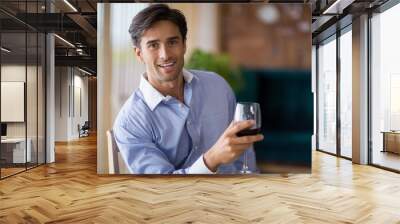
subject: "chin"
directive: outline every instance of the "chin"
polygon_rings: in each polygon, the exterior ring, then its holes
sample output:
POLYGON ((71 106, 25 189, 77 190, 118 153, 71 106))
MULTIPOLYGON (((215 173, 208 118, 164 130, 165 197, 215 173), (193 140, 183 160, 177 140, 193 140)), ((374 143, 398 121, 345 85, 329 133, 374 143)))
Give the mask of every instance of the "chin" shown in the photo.
POLYGON ((173 81, 178 79, 179 75, 167 75, 169 76, 164 76, 163 79, 163 81, 173 81))
POLYGON ((165 74, 161 72, 158 73, 159 75, 160 80, 165 81, 163 82, 168 81, 173 81, 179 78, 179 73, 173 74, 165 74))

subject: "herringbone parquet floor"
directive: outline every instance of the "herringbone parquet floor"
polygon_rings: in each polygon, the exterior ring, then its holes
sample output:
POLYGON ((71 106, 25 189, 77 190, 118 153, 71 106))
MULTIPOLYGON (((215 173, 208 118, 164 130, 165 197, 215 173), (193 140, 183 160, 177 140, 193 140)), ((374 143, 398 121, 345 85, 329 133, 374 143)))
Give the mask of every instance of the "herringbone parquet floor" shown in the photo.
POLYGON ((313 152, 313 174, 279 175, 269 175, 253 177, 177 177, 97 176, 96 171, 96 144, 94 136, 66 144, 56 144, 56 163, 40 167, 0 181, 0 223, 211 223, 372 223, 400 223, 400 175, 368 166, 351 165, 351 162, 318 152, 313 152))

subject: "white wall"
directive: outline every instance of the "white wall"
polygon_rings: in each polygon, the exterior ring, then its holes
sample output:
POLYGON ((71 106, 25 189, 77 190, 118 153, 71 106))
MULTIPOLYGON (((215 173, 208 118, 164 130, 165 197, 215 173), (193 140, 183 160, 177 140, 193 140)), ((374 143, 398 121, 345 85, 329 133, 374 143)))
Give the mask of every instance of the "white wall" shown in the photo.
POLYGON ((78 128, 78 124, 83 125, 88 119, 88 77, 75 68, 69 67, 56 67, 55 72, 55 113, 55 141, 67 141, 79 138, 78 128), (80 114, 79 105, 81 105, 82 112, 80 114))
POLYGON ((55 137, 55 141, 68 141, 68 132, 67 128, 68 128, 67 122, 69 114, 68 109, 68 102, 69 98, 68 93, 68 87, 69 83, 68 78, 68 67, 56 67, 55 70, 55 137))
MULTIPOLYGON (((1 81, 19 81, 27 83, 26 82, 25 77, 26 73, 26 69, 25 65, 2 65, 1 68, 1 81)), ((10 122, 12 123, 7 123, 7 136, 10 137, 25 137, 25 122, 10 122)), ((28 67, 28 75, 32 69, 32 67, 28 67)), ((9 108, 1 108, 1 110, 6 110, 9 108)))
MULTIPOLYGON (((27 88, 27 106, 30 107, 27 112, 28 128, 28 137, 30 137, 29 134, 34 132, 36 137, 36 121, 37 117, 35 112, 36 112, 37 103, 36 100, 36 81, 30 76, 33 75, 36 77, 36 66, 29 66, 25 67, 25 65, 2 65, 1 70, 1 81, 11 81, 26 82, 25 78, 27 72, 28 79, 30 87, 34 86, 34 88, 27 88)), ((25 122, 8 122, 7 129, 7 137, 25 137, 25 122)), ((10 108, 0 108, 3 110, 6 110, 10 108)))
POLYGON ((88 121, 88 77, 86 76, 81 76, 84 74, 79 71, 75 69, 74 72, 74 83, 73 81, 74 90, 72 98, 75 101, 71 104, 75 106, 72 109, 73 113, 72 114, 71 126, 72 128, 70 134, 73 138, 77 138, 79 137, 78 128, 77 130, 78 123, 81 127, 85 122, 86 121, 88 121), (77 92, 80 91, 80 93, 77 92))

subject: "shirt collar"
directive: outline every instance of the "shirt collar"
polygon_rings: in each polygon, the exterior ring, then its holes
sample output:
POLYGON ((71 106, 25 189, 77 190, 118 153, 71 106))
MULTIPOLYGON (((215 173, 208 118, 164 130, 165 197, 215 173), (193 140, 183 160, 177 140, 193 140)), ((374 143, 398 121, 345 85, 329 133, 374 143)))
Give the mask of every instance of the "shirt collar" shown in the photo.
MULTIPOLYGON (((170 96, 165 96, 153 87, 148 81, 145 77, 146 73, 143 73, 141 77, 139 88, 143 95, 144 100, 151 110, 153 111, 155 108, 161 101, 170 99, 172 97, 170 96)), ((185 69, 183 69, 183 77, 185 82, 189 84, 192 82, 194 76, 192 73, 185 69)))

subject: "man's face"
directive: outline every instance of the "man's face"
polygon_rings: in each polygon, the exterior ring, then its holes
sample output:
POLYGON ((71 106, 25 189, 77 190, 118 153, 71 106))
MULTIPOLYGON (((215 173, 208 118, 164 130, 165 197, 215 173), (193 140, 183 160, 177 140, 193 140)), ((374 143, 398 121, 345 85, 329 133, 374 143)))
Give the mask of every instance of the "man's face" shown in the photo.
POLYGON ((184 55, 186 51, 186 44, 181 35, 178 27, 172 22, 165 20, 156 23, 144 32, 141 38, 140 44, 140 48, 135 47, 135 52, 140 61, 144 62, 146 66, 147 75, 149 79, 155 80, 160 83, 173 81, 178 79, 181 74, 184 63, 184 55))

